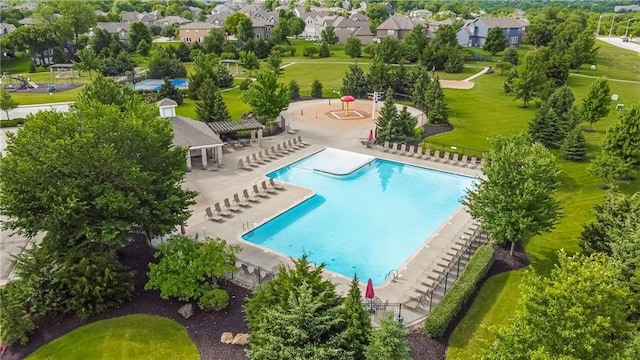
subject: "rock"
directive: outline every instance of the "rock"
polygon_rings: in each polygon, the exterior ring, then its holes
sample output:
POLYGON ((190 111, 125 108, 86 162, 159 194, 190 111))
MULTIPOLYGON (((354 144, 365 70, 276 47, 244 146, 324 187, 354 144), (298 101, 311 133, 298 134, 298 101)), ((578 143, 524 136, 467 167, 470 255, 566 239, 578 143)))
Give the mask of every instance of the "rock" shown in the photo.
POLYGON ((233 334, 230 332, 223 332, 221 336, 221 342, 227 344, 231 344, 234 340, 233 334))
POLYGON ((250 334, 242 333, 238 333, 233 339, 232 344, 239 345, 246 345, 249 335, 250 334))
POLYGON ((179 308, 178 313, 184 317, 186 319, 190 318, 194 314, 193 305, 190 303, 184 305, 179 308))

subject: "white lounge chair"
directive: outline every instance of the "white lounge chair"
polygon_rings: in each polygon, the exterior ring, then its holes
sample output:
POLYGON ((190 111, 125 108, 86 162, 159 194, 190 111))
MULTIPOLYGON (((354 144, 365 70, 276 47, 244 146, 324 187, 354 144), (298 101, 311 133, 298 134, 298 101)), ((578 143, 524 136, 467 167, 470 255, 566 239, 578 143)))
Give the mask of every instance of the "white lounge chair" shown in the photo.
POLYGON ((268 185, 267 187, 266 181, 262 181, 261 183, 262 191, 263 191, 269 194, 274 195, 278 193, 275 189, 271 188, 268 185))
POLYGON ((271 152, 267 149, 265 149, 265 157, 266 157, 272 160, 276 160, 280 158, 272 152, 271 152))
POLYGON ((212 210, 209 206, 205 209, 206 217, 209 221, 210 220, 218 222, 222 222, 225 220, 221 217, 213 214, 212 210))
POLYGON ((406 144, 401 144, 400 146, 399 153, 400 155, 404 156, 408 155, 407 154, 406 144))
POLYGON ((260 164, 266 164, 266 161, 263 160, 258 158, 256 153, 253 153, 252 156, 252 162, 254 162, 260 164))
POLYGON ((256 186, 254 183, 253 188, 254 195, 260 197, 265 198, 269 198, 269 195, 266 193, 259 190, 257 184, 256 186))
POLYGON ((214 208, 217 214, 226 217, 231 217, 233 216, 231 212, 227 211, 222 209, 219 202, 217 202, 214 204, 214 208))
POLYGON ((399 154, 397 153, 401 150, 399 150, 399 144, 395 143, 391 143, 391 151, 389 151, 393 154, 399 154))
POLYGON ((411 145, 407 150, 407 154, 405 154, 409 157, 415 157, 416 155, 416 150, 415 146, 411 145))
POLYGON ((434 159, 432 160, 436 161, 440 161, 441 157, 440 159, 440 152, 439 150, 435 150, 433 157, 434 159))
POLYGON ((465 167, 468 166, 468 157, 467 155, 463 155, 461 160, 460 163, 461 161, 461 166, 465 167))
POLYGON ((225 198, 224 202, 224 206, 229 210, 232 212, 241 212, 241 210, 239 206, 236 206, 231 204, 229 199, 227 198, 225 198))
POLYGON ((239 168, 251 171, 253 170, 251 166, 247 165, 245 165, 242 159, 239 159, 238 162, 238 168, 239 168))
POLYGON ((452 162, 453 164, 458 165, 459 163, 459 155, 458 153, 454 153, 453 155, 452 162))
POLYGON ((243 191, 243 195, 246 200, 253 203, 258 203, 259 201, 259 199, 255 196, 250 195, 247 189, 244 189, 243 191))
POLYGON ((264 155, 263 155, 262 151, 259 151, 258 156, 258 158, 266 162, 269 162, 274 161, 272 159, 264 155))
POLYGON ((247 155, 245 160, 248 165, 252 167, 259 167, 259 164, 256 163, 251 161, 249 156, 247 155))
POLYGON ((449 163, 450 161, 450 154, 449 152, 445 152, 443 158, 443 162, 445 163, 449 163))
POLYGON ((271 146, 271 148, 270 149, 272 154, 277 157, 282 157, 286 154, 283 154, 281 150, 279 144, 278 146, 278 150, 275 149, 275 146, 271 146))
POLYGON ((310 144, 302 140, 300 134, 297 138, 299 144, 300 144, 305 147, 310 145, 310 144))
POLYGON ((282 184, 278 183, 275 182, 273 178, 269 178, 269 185, 273 188, 277 190, 281 190, 281 191, 286 189, 282 184))
POLYGON ((241 200, 238 193, 235 193, 233 197, 234 199, 234 201, 238 206, 246 208, 250 207, 249 201, 241 200))

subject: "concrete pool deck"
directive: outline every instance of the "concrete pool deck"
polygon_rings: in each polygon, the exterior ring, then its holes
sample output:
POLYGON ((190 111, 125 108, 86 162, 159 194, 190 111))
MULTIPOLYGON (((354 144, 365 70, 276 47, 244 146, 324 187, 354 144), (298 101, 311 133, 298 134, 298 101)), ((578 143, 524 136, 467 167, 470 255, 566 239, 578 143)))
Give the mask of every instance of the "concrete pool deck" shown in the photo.
MULTIPOLYGON (((296 134, 285 133, 274 137, 264 138, 260 148, 257 143, 225 155, 225 168, 209 170, 194 170, 186 175, 184 186, 199 193, 192 208, 193 214, 187 223, 187 235, 219 237, 231 244, 239 244, 243 249, 238 258, 270 270, 282 263, 290 264, 289 258, 244 241, 240 238, 248 229, 258 226, 313 195, 313 190, 286 184, 286 190, 254 204, 220 223, 205 219, 205 209, 227 198, 232 199, 235 192, 241 195, 244 189, 251 191, 252 186, 266 179, 266 174, 328 147, 355 152, 375 157, 478 178, 482 175, 481 170, 382 152, 379 147, 365 147, 359 140, 368 136, 370 129, 375 128, 375 122, 370 119, 342 120, 315 116, 314 106, 326 106, 327 99, 294 103, 283 114, 293 129, 298 129, 296 134), (260 150, 266 149, 298 136, 311 145, 251 170, 236 168, 237 161, 260 150), (301 115, 302 108, 307 115, 301 115)), ((398 270, 398 278, 375 288, 376 295, 383 302, 395 303, 408 300, 408 295, 418 280, 452 244, 461 234, 471 219, 461 205, 439 228, 398 270)), ((341 295, 347 293, 351 279, 325 270, 325 277, 332 281, 341 295)), ((412 322, 425 314, 403 309, 405 322, 412 322)), ((372 102, 360 100, 358 106, 372 108, 372 102)), ((364 293, 366 279, 360 279, 364 293)))

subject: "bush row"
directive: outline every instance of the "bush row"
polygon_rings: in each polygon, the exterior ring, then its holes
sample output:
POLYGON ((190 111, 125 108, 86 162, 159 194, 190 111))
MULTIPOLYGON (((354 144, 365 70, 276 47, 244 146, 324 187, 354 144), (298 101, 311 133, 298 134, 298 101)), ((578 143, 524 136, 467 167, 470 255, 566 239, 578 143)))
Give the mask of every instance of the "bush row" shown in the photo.
POLYGON ((15 119, 5 120, 0 120, 0 128, 4 128, 15 127, 21 125, 25 122, 25 119, 23 118, 13 118, 15 119))
POLYGON ((450 323, 475 290, 477 284, 483 279, 493 263, 494 259, 494 249, 490 246, 486 245, 479 247, 466 266, 463 272, 454 285, 445 295, 426 318, 424 324, 424 328, 426 335, 432 338, 436 338, 442 336, 447 329, 450 323))

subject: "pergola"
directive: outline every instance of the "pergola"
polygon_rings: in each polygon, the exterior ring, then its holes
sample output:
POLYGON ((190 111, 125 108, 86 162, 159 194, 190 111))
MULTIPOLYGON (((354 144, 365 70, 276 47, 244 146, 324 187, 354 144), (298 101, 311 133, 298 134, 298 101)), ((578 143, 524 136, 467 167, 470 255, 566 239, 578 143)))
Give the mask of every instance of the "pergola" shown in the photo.
POLYGON ((263 135, 263 131, 264 125, 256 119, 245 119, 240 121, 225 121, 211 122, 207 123, 210 129, 214 131, 218 135, 234 133, 240 131, 251 131, 251 142, 254 142, 257 138, 257 140, 260 145, 263 135))
POLYGON ((227 65, 226 66, 227 70, 229 70, 230 64, 235 64, 236 69, 235 73, 238 74, 239 74, 239 60, 231 59, 224 59, 219 61, 222 63, 227 65))

